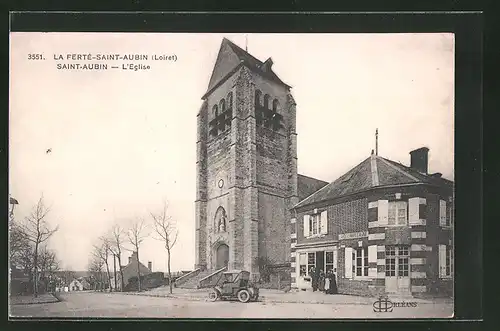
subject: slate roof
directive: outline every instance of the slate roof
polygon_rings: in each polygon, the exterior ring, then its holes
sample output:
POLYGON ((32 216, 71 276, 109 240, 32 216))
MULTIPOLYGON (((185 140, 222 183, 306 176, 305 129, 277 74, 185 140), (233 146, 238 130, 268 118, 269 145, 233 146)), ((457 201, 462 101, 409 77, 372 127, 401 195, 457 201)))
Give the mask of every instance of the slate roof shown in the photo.
POLYGON ((227 79, 230 74, 242 64, 246 65, 251 70, 271 80, 290 88, 290 86, 283 82, 271 69, 263 70, 263 62, 259 60, 226 38, 223 38, 219 52, 210 80, 207 91, 203 97, 203 99, 214 89, 221 83, 227 79))
POLYGON ((295 207, 296 208, 342 197, 348 195, 368 190, 377 187, 416 183, 424 183, 432 185, 445 186, 452 188, 453 182, 442 177, 438 178, 428 174, 424 174, 402 164, 376 155, 372 155, 341 176, 337 179, 300 201, 295 207))
POLYGON ((328 184, 329 183, 321 180, 320 180, 307 176, 299 174, 298 173, 297 184, 297 189, 298 193, 299 201, 304 199, 328 184))

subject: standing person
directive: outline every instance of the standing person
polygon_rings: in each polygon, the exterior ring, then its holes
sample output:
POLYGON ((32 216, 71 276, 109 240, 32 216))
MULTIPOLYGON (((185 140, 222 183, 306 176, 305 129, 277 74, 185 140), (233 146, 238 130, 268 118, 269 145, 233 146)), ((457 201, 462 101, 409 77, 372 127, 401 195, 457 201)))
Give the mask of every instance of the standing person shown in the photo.
POLYGON ((324 290, 325 294, 329 294, 330 288, 331 271, 332 270, 328 270, 325 276, 325 283, 324 290))
POLYGON ((330 276, 330 285, 329 294, 337 294, 338 292, 336 278, 336 269, 334 269, 330 276))
POLYGON ((316 271, 315 267, 311 267, 309 274, 311 278, 313 291, 314 293, 317 289, 318 285, 318 280, 316 271))
POLYGON ((321 271, 320 269, 319 274, 319 278, 318 287, 319 291, 323 292, 325 288, 325 274, 322 269, 321 271))

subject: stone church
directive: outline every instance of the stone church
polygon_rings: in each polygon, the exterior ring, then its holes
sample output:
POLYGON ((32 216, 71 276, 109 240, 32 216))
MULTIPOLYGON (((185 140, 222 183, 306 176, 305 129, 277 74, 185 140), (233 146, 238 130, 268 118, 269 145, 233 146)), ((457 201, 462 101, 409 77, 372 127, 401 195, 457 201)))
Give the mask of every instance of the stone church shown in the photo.
POLYGON ((219 270, 226 266, 230 269, 244 269, 250 271, 255 278, 259 274, 258 259, 263 258, 275 265, 290 265, 290 252, 291 236, 290 213, 293 206, 329 183, 297 174, 297 145, 296 116, 297 106, 291 93, 291 86, 282 81, 272 69, 273 61, 269 57, 264 63, 230 41, 223 38, 206 93, 202 97, 203 102, 197 117, 197 176, 196 215, 196 269, 212 271, 219 270))

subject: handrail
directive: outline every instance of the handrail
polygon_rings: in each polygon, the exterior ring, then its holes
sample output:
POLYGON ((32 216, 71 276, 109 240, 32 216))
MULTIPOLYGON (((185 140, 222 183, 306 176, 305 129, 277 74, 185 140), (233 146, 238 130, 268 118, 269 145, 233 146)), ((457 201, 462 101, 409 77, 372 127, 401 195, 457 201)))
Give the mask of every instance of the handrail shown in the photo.
POLYGON ((226 266, 218 270, 216 270, 216 271, 201 279, 200 280, 199 282, 201 283, 203 281, 212 277, 218 273, 227 269, 227 266, 226 266))
POLYGON ((186 279, 190 276, 195 273, 199 273, 201 270, 201 268, 198 268, 194 270, 177 278, 174 282, 179 285, 179 281, 186 279))

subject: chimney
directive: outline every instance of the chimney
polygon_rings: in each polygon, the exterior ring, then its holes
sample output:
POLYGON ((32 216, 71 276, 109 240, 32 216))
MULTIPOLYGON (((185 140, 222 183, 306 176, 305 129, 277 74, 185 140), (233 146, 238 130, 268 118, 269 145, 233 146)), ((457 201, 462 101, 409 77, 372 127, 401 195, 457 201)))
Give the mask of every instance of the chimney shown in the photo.
POLYGON ((428 170, 428 155, 429 149, 426 147, 421 147, 421 148, 414 150, 410 152, 411 158, 411 163, 410 167, 415 170, 419 171, 421 173, 427 174, 428 170))
POLYGON ((152 263, 150 260, 148 263, 148 268, 151 273, 152 271, 152 263))

